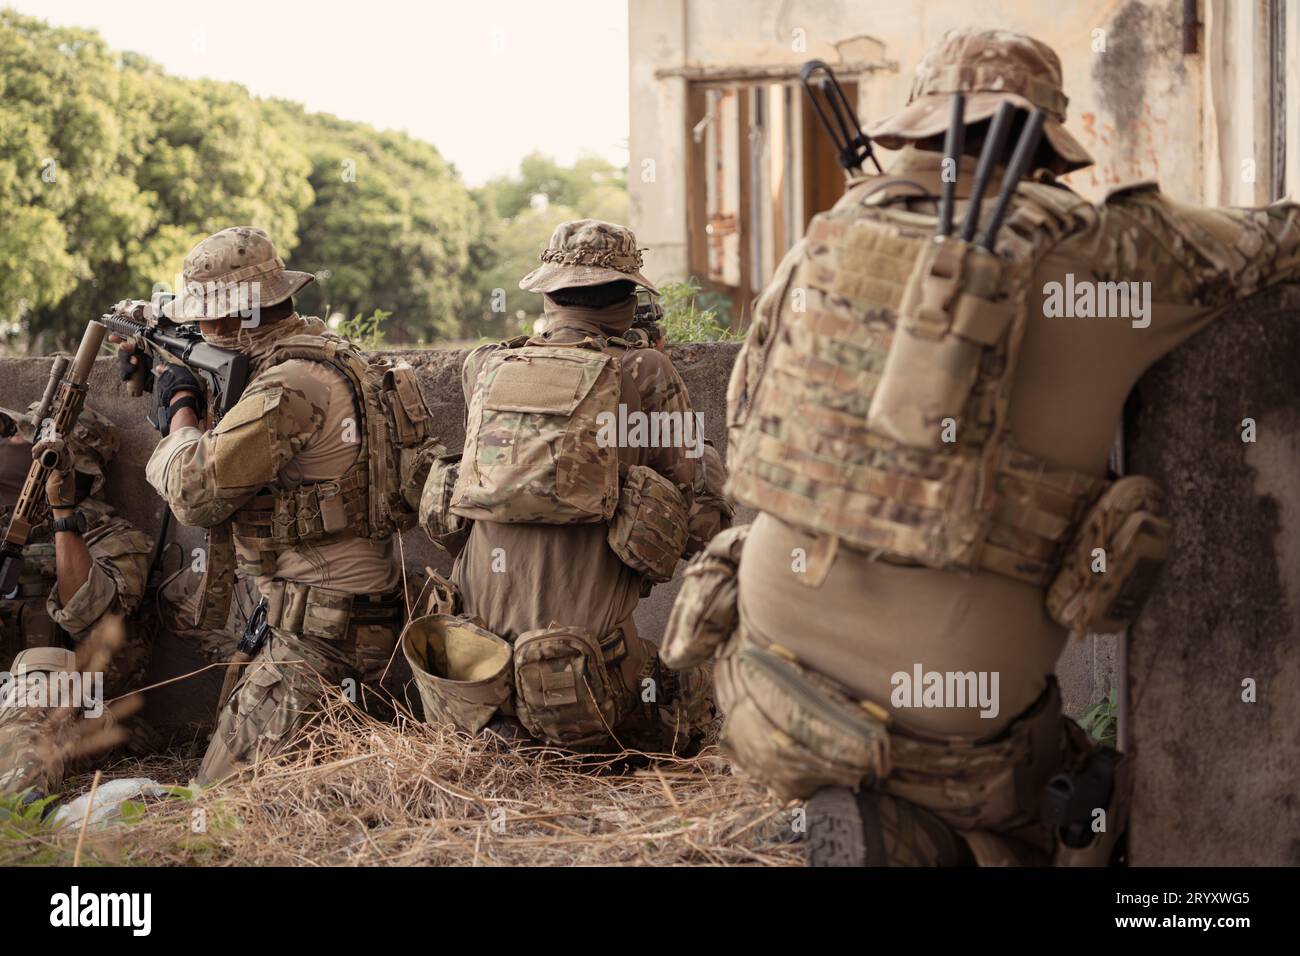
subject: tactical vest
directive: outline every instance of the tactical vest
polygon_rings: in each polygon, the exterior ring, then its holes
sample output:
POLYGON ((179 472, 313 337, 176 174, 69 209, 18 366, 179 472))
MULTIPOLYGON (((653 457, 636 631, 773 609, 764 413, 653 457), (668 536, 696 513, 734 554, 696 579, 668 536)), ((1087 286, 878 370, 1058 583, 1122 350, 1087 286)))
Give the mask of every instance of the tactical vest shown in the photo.
POLYGON ((382 540, 414 523, 415 513, 404 491, 420 466, 427 471, 429 453, 435 444, 431 436, 431 419, 410 366, 364 356, 346 340, 333 335, 291 335, 277 342, 259 362, 259 372, 291 360, 319 361, 339 371, 352 390, 360 448, 356 460, 339 479, 304 483, 293 487, 269 485, 233 514, 228 526, 233 543, 260 553, 260 566, 240 568, 251 574, 272 573, 277 555, 307 545, 320 545, 352 536, 382 540))
POLYGON ((777 307, 778 327, 766 330, 771 350, 758 383, 747 382, 752 400, 733 458, 728 490, 734 498, 807 531, 892 560, 940 569, 987 570, 1042 587, 1051 582, 1064 548, 1090 504, 1106 489, 1106 480, 1049 462, 1015 447, 1008 424, 1010 392, 1031 303, 1030 284, 1035 267, 1057 242, 1088 224, 1092 207, 1067 190, 1032 182, 1019 185, 1017 203, 999 237, 997 255, 933 239, 935 219, 883 203, 892 182, 874 188, 871 202, 845 202, 810 223, 804 252, 777 307))
MULTIPOLYGON (((589 336, 576 343, 557 343, 520 336, 505 342, 482 361, 469 402, 465 446, 447 510, 462 519, 538 524, 607 523, 607 542, 623 563, 652 582, 668 581, 686 546, 689 521, 684 497, 672 482, 646 466, 621 467, 616 425, 622 395, 622 353, 647 346, 618 336, 602 340, 589 336)), ((450 525, 438 493, 426 496, 425 527, 441 529, 450 525)))

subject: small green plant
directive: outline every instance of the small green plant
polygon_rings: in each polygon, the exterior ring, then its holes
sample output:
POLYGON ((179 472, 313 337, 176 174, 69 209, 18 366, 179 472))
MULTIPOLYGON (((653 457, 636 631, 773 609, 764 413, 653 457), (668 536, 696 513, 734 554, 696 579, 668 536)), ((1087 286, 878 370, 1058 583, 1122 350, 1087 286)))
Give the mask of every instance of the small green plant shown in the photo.
POLYGON ((384 344, 385 334, 381 324, 393 313, 380 309, 376 309, 367 317, 359 313, 350 320, 344 320, 339 324, 338 333, 364 350, 376 350, 384 344))
POLYGON ((733 340, 739 337, 729 329, 729 303, 723 295, 703 292, 697 280, 692 276, 683 281, 662 284, 659 288, 663 316, 662 325, 666 340, 671 343, 733 340))
POLYGON ((1116 746, 1117 722, 1117 693, 1113 687, 1108 695, 1088 708, 1079 721, 1080 726, 1091 736, 1103 744, 1112 747, 1116 746))

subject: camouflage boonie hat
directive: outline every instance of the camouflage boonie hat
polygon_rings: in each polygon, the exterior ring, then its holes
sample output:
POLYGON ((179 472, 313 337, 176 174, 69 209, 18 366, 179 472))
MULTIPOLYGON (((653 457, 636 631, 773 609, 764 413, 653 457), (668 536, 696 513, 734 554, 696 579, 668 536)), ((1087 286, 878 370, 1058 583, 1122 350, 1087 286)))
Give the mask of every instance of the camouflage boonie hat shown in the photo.
POLYGON ((599 220, 585 219, 562 223, 555 228, 547 248, 540 257, 543 264, 520 280, 519 287, 525 291, 547 293, 563 288, 592 286, 622 280, 631 281, 654 293, 658 292, 641 272, 643 257, 632 231, 623 226, 599 220))
MULTIPOLYGON (((105 483, 108 466, 120 447, 118 428, 104 416, 84 406, 68 441, 68 448, 73 460, 73 470, 92 478, 91 495, 97 495, 105 483)), ((15 424, 17 433, 29 444, 36 444, 38 428, 34 418, 38 402, 33 402, 24 413, 0 407, 0 413, 8 416, 15 424)))
POLYGON ((267 233, 255 227, 240 226, 225 229, 201 241, 186 257, 183 267, 183 287, 162 312, 173 321, 183 323, 206 319, 218 319, 246 312, 251 306, 268 307, 284 301, 314 280, 314 275, 286 269, 267 233))
POLYGON ((886 148, 897 149, 912 141, 936 136, 948 127, 953 92, 966 93, 965 121, 969 124, 991 117, 1001 102, 1008 101, 1024 109, 1040 108, 1045 112, 1044 135, 1070 171, 1091 165, 1094 159, 1064 127, 1068 99, 1063 90, 1060 60, 1050 47, 1024 34, 1005 30, 968 28, 947 31, 943 39, 931 47, 918 65, 906 108, 869 126, 867 133, 886 148))

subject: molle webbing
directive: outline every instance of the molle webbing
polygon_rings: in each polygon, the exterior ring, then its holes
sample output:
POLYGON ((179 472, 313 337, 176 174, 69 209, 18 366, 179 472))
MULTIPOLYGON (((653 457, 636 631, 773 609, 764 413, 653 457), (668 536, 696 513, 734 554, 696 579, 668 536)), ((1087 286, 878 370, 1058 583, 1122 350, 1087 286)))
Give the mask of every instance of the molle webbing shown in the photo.
MULTIPOLYGON (((325 481, 302 485, 294 489, 264 491, 256 495, 236 513, 232 521, 234 542, 245 548, 275 554, 306 544, 322 544, 348 536, 365 536, 367 532, 367 492, 365 471, 353 467, 344 477, 336 481, 325 481)), ((246 569, 259 574, 268 572, 264 570, 246 569)))
POLYGON ((370 514, 369 421, 370 413, 363 384, 364 361, 345 340, 313 335, 294 335, 279 341, 259 363, 259 372, 291 360, 322 362, 338 370, 350 385, 357 414, 358 457, 344 475, 335 480, 305 483, 294 488, 266 487, 233 515, 230 526, 236 544, 260 552, 260 566, 254 567, 241 566, 241 570, 254 574, 274 573, 275 555, 308 544, 319 545, 351 536, 369 537, 371 532, 370 514))
POLYGON ((952 312, 953 326, 933 334, 959 335, 982 346, 976 376, 950 438, 936 448, 909 446, 868 429, 868 414, 895 337, 899 311, 924 255, 932 249, 932 218, 870 205, 846 204, 815 218, 808 229, 805 253, 789 285, 803 292, 802 301, 782 300, 778 333, 735 455, 728 489, 734 498, 804 529, 881 556, 946 569, 987 570, 1038 586, 1049 584, 1072 532, 1107 484, 1101 479, 1057 466, 1017 450, 1011 442, 1008 418, 1011 385, 1028 313, 1028 288, 1034 265, 1058 241, 1085 222, 1088 205, 1068 191, 1040 184, 1023 184, 997 246, 1002 266, 1000 285, 952 312), (993 317, 1004 334, 980 334, 993 317))

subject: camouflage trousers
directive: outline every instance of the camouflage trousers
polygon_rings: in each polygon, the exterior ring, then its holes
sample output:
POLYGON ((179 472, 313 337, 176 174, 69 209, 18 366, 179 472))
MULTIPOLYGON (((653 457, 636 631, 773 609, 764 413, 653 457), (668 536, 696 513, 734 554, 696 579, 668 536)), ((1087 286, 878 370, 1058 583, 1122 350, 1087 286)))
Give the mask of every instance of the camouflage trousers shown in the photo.
POLYGON ((213 784, 252 763, 283 752, 294 744, 300 729, 318 711, 327 694, 338 694, 353 702, 361 702, 364 685, 376 686, 388 665, 397 637, 397 629, 371 627, 367 627, 365 641, 358 641, 354 635, 344 640, 305 635, 273 628, 219 712, 218 722, 196 779, 203 785, 213 784))
POLYGON ((1040 799, 1048 780, 1060 772, 1079 767, 1099 746, 1061 712, 1060 694, 1054 679, 1038 700, 993 740, 942 739, 905 732, 893 725, 883 707, 855 700, 833 680, 805 667, 746 628, 743 617, 738 632, 724 645, 715 664, 718 703, 726 718, 719 743, 737 765, 769 787, 783 801, 826 799, 828 788, 847 792, 873 791, 880 796, 858 801, 859 809, 872 815, 891 865, 940 865, 952 843, 945 831, 959 836, 979 866, 1053 863, 1060 865, 1103 865, 1126 823, 1131 781, 1131 761, 1125 761, 1106 809, 1110 830, 1081 852, 1059 846, 1054 831, 1041 822, 1040 799))
MULTIPOLYGON (((23 649, 5 667, 11 679, 0 698, 0 794, 17 793, 32 789, 39 795, 48 795, 59 791, 68 769, 57 741, 50 739, 52 708, 36 703, 46 699, 46 689, 61 674, 77 674, 76 654, 71 650, 57 646, 40 646, 23 649)), ((151 628, 132 620, 125 629, 123 643, 114 653, 103 673, 103 703, 142 685, 151 655, 152 645, 151 628)))

